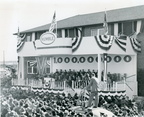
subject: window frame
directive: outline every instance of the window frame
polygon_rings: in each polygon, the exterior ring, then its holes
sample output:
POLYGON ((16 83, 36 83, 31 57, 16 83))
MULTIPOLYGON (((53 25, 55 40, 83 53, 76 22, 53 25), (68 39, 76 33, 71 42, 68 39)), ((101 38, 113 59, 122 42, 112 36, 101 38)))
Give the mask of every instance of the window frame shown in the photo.
MULTIPOLYGON (((27 74, 36 74, 39 72, 36 70, 36 73, 34 73, 34 66, 30 67, 28 64, 31 64, 29 62, 31 61, 27 61, 27 70, 27 74), (29 68, 31 68, 31 72, 28 71, 29 68)), ((37 65, 36 64, 36 69, 37 69, 37 65)), ((30 60, 33 61, 35 60, 30 60)))

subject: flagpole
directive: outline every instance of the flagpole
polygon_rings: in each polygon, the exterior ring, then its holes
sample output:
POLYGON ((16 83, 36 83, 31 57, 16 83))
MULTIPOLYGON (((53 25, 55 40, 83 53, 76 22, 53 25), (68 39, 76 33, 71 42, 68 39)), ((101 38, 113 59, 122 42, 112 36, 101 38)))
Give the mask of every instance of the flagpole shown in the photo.
POLYGON ((56 39, 57 37, 57 23, 56 16, 56 12, 55 10, 55 14, 56 26, 56 39))
MULTIPOLYGON (((107 50, 106 48, 106 53, 103 53, 104 61, 104 82, 107 82, 107 50)), ((108 29, 107 18, 107 14, 105 9, 104 18, 104 26, 103 24, 104 28, 106 37, 108 34, 108 29)))
POLYGON ((103 53, 104 61, 104 81, 107 81, 107 53, 103 53))

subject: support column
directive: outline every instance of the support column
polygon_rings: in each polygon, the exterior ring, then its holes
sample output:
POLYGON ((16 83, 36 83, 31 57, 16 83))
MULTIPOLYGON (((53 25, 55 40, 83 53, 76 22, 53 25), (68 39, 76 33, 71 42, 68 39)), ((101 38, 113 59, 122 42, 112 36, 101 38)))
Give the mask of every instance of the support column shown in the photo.
POLYGON ((103 54, 104 60, 104 81, 107 81, 107 53, 105 53, 103 54))
POLYGON ((62 29, 62 38, 65 38, 65 29, 62 29))
POLYGON ((32 36, 32 41, 35 41, 35 33, 33 31, 32 36))
POLYGON ((133 90, 134 90, 134 95, 138 95, 138 88, 137 75, 137 55, 138 54, 134 55, 134 71, 135 75, 134 84, 135 86, 133 90))
POLYGON ((114 35, 118 36, 118 23, 114 23, 114 35))
POLYGON ((100 82, 101 80, 101 54, 98 54, 98 78, 100 82))
MULTIPOLYGON (((21 67, 20 65, 21 69, 21 75, 20 79, 21 79, 19 83, 19 84, 23 84, 24 82, 24 72, 25 74, 24 65, 24 57, 21 57, 21 67)), ((26 72, 27 72, 27 71, 26 70, 26 72)))

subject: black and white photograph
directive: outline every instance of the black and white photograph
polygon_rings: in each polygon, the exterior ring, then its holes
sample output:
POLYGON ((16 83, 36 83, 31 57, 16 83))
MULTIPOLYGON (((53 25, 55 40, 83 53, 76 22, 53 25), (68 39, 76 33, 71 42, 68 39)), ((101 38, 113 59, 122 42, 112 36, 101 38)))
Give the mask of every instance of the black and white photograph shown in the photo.
POLYGON ((0 116, 3 117, 144 117, 144 0, 0 0, 0 116))

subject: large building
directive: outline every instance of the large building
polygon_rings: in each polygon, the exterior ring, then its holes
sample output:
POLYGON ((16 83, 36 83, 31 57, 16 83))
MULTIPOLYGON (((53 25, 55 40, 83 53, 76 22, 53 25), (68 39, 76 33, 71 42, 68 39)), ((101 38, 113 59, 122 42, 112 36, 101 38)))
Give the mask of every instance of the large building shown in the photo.
MULTIPOLYGON (((132 7, 127 8, 112 10, 106 12, 98 12, 89 14, 79 15, 74 16, 63 20, 57 21, 57 29, 53 31, 55 34, 49 32, 49 28, 52 23, 24 31, 20 31, 21 38, 19 38, 18 49, 18 53, 19 59, 18 64, 18 70, 19 84, 26 85, 28 84, 27 79, 28 79, 34 76, 34 74, 45 74, 59 70, 80 70, 84 69, 85 71, 90 70, 98 71, 98 77, 101 81, 102 71, 106 71, 106 73, 116 74, 120 78, 125 78, 125 87, 127 94, 131 96, 138 95, 138 90, 137 69, 139 68, 143 69, 144 64, 142 58, 144 56, 143 47, 143 42, 144 34, 143 30, 144 16, 144 5, 140 6, 132 7), (104 22, 108 24, 108 33, 109 34, 105 35, 105 29, 103 26, 104 22), (104 54, 107 56, 107 61, 104 65, 103 59, 104 54), (107 66, 107 71, 105 69, 107 66), (26 82, 21 82, 23 80, 26 82), (141 43, 138 42, 141 41, 141 43)), ((120 84, 118 87, 121 88, 120 84)))

